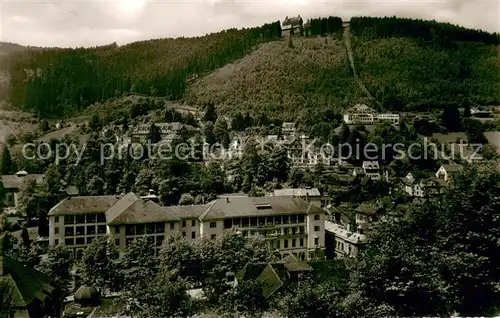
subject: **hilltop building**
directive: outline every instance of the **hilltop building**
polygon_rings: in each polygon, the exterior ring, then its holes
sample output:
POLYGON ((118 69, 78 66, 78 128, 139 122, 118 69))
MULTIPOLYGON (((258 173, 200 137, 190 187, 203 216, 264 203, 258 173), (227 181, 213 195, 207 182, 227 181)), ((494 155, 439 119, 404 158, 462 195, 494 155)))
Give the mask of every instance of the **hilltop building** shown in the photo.
POLYGON ((412 197, 422 198, 427 197, 431 195, 439 194, 441 189, 445 184, 444 180, 440 179, 426 178, 418 178, 414 176, 410 171, 405 177, 401 178, 402 183, 402 187, 406 194, 412 197))
POLYGON ((191 239, 195 239, 204 236, 214 239, 222 234, 226 230, 233 229, 239 231, 244 236, 253 235, 258 233, 265 236, 276 253, 283 257, 294 254, 301 259, 322 258, 324 250, 324 226, 325 212, 315 204, 296 197, 232 197, 220 198, 203 205, 179 206, 164 207, 150 200, 140 198, 134 192, 123 196, 94 196, 66 198, 49 211, 49 246, 63 244, 69 248, 78 259, 82 256, 84 248, 97 237, 107 234, 115 240, 115 243, 123 252, 133 239, 145 236, 155 244, 158 251, 166 235, 176 231, 191 239))
POLYGON ((303 19, 302 19, 299 14, 297 17, 293 17, 289 18, 290 17, 286 16, 282 23, 282 35, 284 36, 288 36, 296 34, 300 34, 303 28, 303 19))
POLYGON ((356 105, 347 110, 343 115, 343 119, 346 124, 363 124, 368 125, 375 124, 379 122, 385 121, 389 122, 393 124, 399 124, 400 118, 400 114, 390 113, 377 113, 377 111, 363 104, 356 104, 356 105))

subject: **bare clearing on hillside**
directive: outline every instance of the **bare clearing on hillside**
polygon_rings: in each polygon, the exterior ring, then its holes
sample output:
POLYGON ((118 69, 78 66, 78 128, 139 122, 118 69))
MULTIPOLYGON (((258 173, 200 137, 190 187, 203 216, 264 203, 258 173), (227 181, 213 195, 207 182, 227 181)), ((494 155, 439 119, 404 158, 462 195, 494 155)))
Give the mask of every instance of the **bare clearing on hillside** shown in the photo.
POLYGON ((6 142, 7 138, 11 135, 18 136, 24 133, 34 131, 38 126, 36 121, 31 114, 26 113, 18 111, 2 110, 0 107, 0 142, 6 142))
POLYGON ((293 38, 291 45, 285 40, 267 43, 262 45, 252 53, 233 63, 225 66, 197 81, 190 86, 186 94, 185 102, 195 105, 202 105, 208 102, 214 102, 219 109, 228 112, 241 111, 258 112, 265 109, 279 114, 284 118, 292 118, 307 113, 312 110, 339 109, 348 106, 347 101, 363 97, 352 76, 343 42, 327 38, 293 38))

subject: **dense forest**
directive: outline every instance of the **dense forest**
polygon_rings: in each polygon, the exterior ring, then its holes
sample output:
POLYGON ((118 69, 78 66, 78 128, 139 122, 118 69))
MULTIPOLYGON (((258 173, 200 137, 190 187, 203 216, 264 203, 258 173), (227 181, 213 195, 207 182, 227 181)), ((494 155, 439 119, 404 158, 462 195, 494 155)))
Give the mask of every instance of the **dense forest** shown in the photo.
POLYGON ((409 37, 430 40, 437 38, 447 42, 457 41, 476 42, 480 42, 490 45, 498 45, 500 41, 499 35, 495 33, 490 33, 480 30, 468 29, 447 23, 441 23, 434 21, 430 21, 415 19, 411 19, 392 17, 379 18, 369 17, 355 17, 350 20, 350 26, 351 30, 355 36, 363 36, 370 39, 396 37, 409 37))
MULTIPOLYGON (((247 29, 232 29, 193 38, 159 39, 133 43, 124 46, 110 45, 96 48, 28 50, 9 59, 8 67, 11 80, 9 96, 15 107, 35 112, 41 117, 70 115, 93 104, 131 93, 165 97, 172 100, 179 100, 195 106, 202 106, 213 102, 222 112, 231 113, 242 109, 256 115, 263 113, 270 118, 301 120, 302 116, 313 117, 326 110, 338 113, 353 104, 365 101, 352 76, 342 38, 342 20, 337 17, 309 19, 301 32, 305 37, 294 36, 282 41, 280 22, 247 29)), ((392 18, 377 18, 359 17, 351 19, 350 24, 356 66, 360 78, 374 97, 387 109, 402 110, 441 109, 445 106, 488 105, 500 103, 500 82, 498 48, 499 35, 433 21, 392 18)))
POLYGON ((232 29, 193 38, 160 39, 134 43, 120 47, 113 45, 95 48, 31 50, 10 59, 8 65, 11 77, 10 98, 15 106, 36 112, 41 116, 53 116, 70 114, 96 102, 106 100, 128 92, 140 93, 156 96, 165 96, 171 99, 177 99, 181 97, 188 82, 233 60, 242 57, 254 48, 257 44, 277 39, 282 35, 279 21, 259 27, 238 30, 232 29))
POLYGON ((491 105, 500 103, 500 74, 498 70, 500 63, 498 52, 498 35, 437 22, 394 18, 352 18, 350 25, 354 38, 355 63, 360 77, 372 95, 388 109, 397 110, 418 110, 441 109, 447 106, 458 107, 468 105, 491 105))
POLYGON ((321 35, 319 36, 330 35, 337 35, 341 37, 343 29, 342 26, 342 19, 339 17, 335 17, 331 16, 327 18, 317 18, 308 20, 306 24, 309 24, 305 28, 305 36, 314 36, 321 35))

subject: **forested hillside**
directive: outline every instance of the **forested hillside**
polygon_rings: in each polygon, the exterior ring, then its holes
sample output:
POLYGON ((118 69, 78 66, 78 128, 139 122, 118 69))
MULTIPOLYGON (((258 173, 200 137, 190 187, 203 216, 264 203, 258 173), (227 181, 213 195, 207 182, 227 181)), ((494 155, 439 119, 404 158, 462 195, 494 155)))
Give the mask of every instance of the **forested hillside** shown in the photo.
POLYGON ((316 111, 331 110, 338 111, 347 107, 354 101, 362 99, 363 95, 353 79, 348 62, 346 51, 342 41, 323 38, 293 38, 291 47, 287 41, 267 43, 254 52, 237 62, 226 66, 198 81, 189 88, 186 94, 186 102, 192 104, 201 104, 212 102, 223 112, 244 111, 255 114, 262 112, 271 117, 279 117, 286 120, 293 120, 304 116, 313 115, 316 111))
POLYGON ((499 36, 481 31, 471 30, 447 24, 426 21, 394 18, 352 18, 350 25, 351 31, 354 36, 355 63, 360 77, 372 95, 388 109, 399 110, 426 110, 430 108, 442 108, 447 105, 458 106, 470 104, 491 105, 500 103, 500 73, 499 36))
POLYGON ((160 39, 134 43, 120 47, 113 45, 103 47, 86 49, 49 49, 41 51, 29 50, 10 59, 8 66, 11 77, 10 99, 15 106, 36 112, 42 116, 52 116, 69 114, 82 109, 93 103, 105 100, 130 92, 161 96, 177 99, 183 95, 185 85, 191 80, 243 56, 259 44, 279 38, 281 34, 279 21, 260 27, 239 30, 233 29, 194 38, 160 39))
MULTIPOLYGON (((276 22, 255 28, 238 30, 232 29, 194 38, 161 39, 139 42, 123 46, 112 45, 87 49, 63 49, 29 50, 10 59, 8 68, 11 80, 10 100, 18 108, 32 111, 43 117, 69 115, 81 110, 92 104, 131 93, 165 97, 201 107, 212 102, 223 112, 230 113, 235 110, 264 114, 271 118, 292 119, 306 115, 310 117, 326 110, 337 112, 355 103, 364 102, 365 96, 354 83, 342 37, 342 20, 337 17, 310 19, 291 39, 282 39, 280 23, 276 22)), ((466 104, 500 104, 499 35, 436 22, 394 18, 352 18, 350 24, 356 67, 359 76, 370 92, 385 109, 406 110, 441 108, 446 105, 458 106, 466 104)))

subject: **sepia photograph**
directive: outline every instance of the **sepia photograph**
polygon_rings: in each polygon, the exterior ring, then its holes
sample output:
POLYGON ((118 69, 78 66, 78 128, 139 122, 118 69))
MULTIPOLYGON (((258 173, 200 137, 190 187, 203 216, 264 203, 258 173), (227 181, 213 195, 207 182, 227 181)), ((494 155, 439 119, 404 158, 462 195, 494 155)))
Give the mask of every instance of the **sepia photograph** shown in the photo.
POLYGON ((500 1, 491 0, 0 0, 0 318, 323 318, 426 317, 500 317, 500 1))

